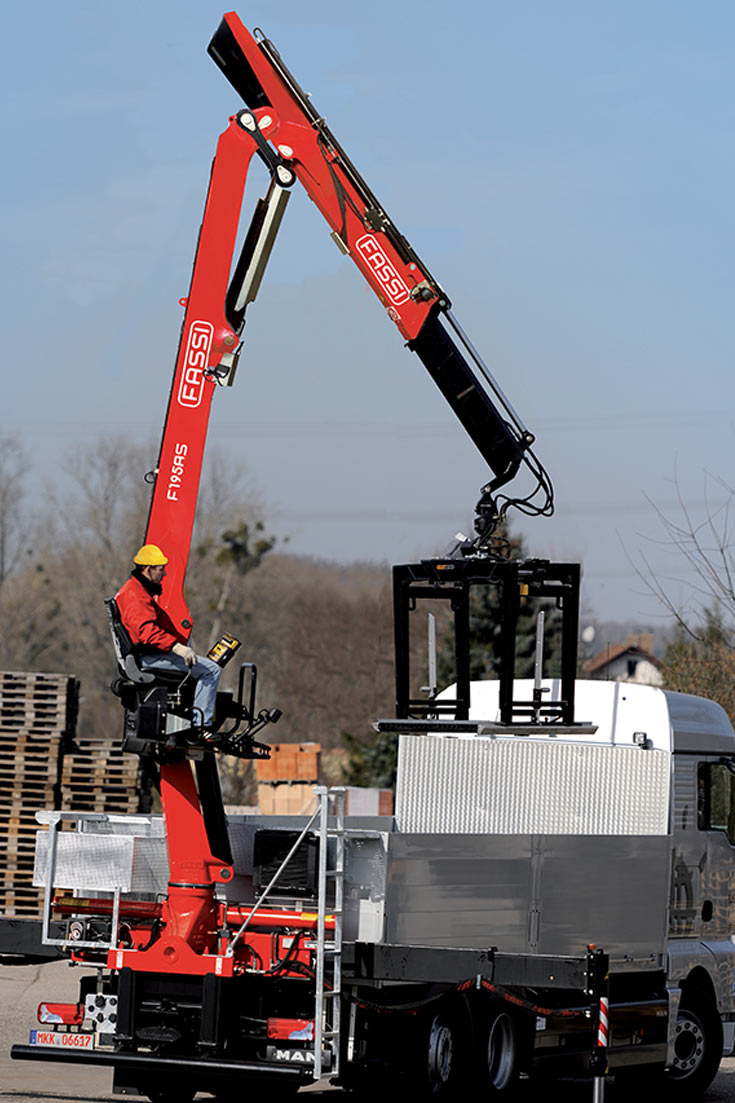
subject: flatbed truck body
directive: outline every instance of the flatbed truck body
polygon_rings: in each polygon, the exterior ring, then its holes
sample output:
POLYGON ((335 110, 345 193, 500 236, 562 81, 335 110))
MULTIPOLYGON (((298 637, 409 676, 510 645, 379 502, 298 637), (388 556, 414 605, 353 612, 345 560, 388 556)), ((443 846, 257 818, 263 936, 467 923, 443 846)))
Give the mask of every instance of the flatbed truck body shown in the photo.
MULTIPOLYGON (((321 1041, 320 1062, 313 1051, 314 1021, 303 1002, 304 982, 271 980, 279 995, 266 992, 275 962, 262 959, 229 981, 239 1017, 304 1021, 305 1040, 241 1038, 242 1078, 300 1069, 299 1077, 338 1070, 340 1082, 354 1086, 368 1077, 419 1076, 431 1090, 453 1091, 470 1068, 478 1073, 477 1050, 499 1016, 509 1086, 521 1072, 594 1072, 598 997, 608 998, 610 1027, 605 1066, 619 1075, 636 1068, 675 1072, 669 1084, 695 1094, 704 1076, 696 1048, 702 1034, 709 1067, 734 1045, 735 985, 732 819, 735 736, 723 711, 710 701, 617 682, 576 683, 577 727, 517 735, 497 732, 498 684, 474 683, 469 720, 476 733, 401 735, 395 818, 326 820, 326 831, 306 830, 306 851, 279 871, 278 866, 310 821, 300 817, 229 816, 236 878, 218 889, 230 920, 255 907, 277 958, 276 915, 281 908, 291 940, 294 914, 329 917, 336 886, 315 872, 321 845, 326 866, 334 866, 340 839, 344 845, 341 878, 340 966, 342 1011, 338 1038, 321 1041), (452 1039, 456 1068, 438 1056, 452 1039), (599 954, 604 955, 606 980, 595 977, 599 954), (279 876, 265 901, 261 894, 275 871, 279 876)), ((168 874, 162 821, 157 816, 79 820, 77 833, 60 832, 52 881, 85 900, 124 884, 121 900, 154 901, 165 889, 168 874)), ((232 1078, 237 1044, 230 1038, 219 1073, 213 1044, 198 1057, 178 1052, 174 1036, 143 1046, 135 1031, 123 1046, 105 1023, 92 1060, 113 1065, 118 1087, 150 1085, 151 1068, 190 1075, 203 1087, 209 1075, 232 1078)), ((125 965, 102 982, 102 990, 125 1002, 128 1022, 145 1021, 140 986, 161 986, 161 977, 125 982, 125 965)), ((41 1043, 16 1048, 16 1055, 86 1060, 89 1052, 41 1043)), ((37 858, 39 882, 49 881, 49 834, 41 834, 37 858)), ((192 977, 189 999, 204 1016, 207 981, 192 977)), ((95 1033, 87 1018, 78 1026, 57 1029, 95 1033)))

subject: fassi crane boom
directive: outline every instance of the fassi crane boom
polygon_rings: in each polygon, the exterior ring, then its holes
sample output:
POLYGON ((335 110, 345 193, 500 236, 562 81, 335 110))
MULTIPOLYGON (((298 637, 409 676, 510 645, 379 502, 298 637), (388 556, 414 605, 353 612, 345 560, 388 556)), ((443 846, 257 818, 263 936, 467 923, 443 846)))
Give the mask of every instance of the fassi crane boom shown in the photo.
MULTIPOLYGON (((167 584, 161 602, 187 639, 193 623, 183 591, 214 386, 233 383, 247 305, 254 301, 293 185, 298 179, 325 218, 340 249, 354 261, 412 350, 416 351, 493 472, 478 504, 477 539, 463 547, 464 559, 480 559, 497 524, 511 503, 529 512, 551 512, 553 496, 547 476, 531 452, 532 437, 519 420, 451 314, 449 299, 394 225, 265 37, 252 38, 235 13, 225 15, 208 48, 211 56, 248 106, 232 116, 217 145, 194 263, 163 433, 145 540, 164 548, 169 559, 167 584), (251 160, 256 153, 271 174, 267 195, 259 200, 238 258, 233 264, 245 185, 251 160), (523 462, 536 477, 536 489, 527 499, 496 499, 497 492, 516 475, 523 462)), ((170 968, 175 953, 178 970, 207 974, 215 944, 215 883, 228 883, 235 875, 213 746, 185 733, 190 710, 182 687, 151 684, 153 675, 132 669, 114 604, 108 602, 123 678, 117 687, 126 711, 124 747, 156 765, 167 832, 170 885, 161 913, 166 935, 144 949, 138 944, 110 951, 109 967, 148 971, 170 968)), ((253 676, 249 706, 242 703, 246 663, 242 666, 237 703, 218 698, 216 718, 235 719, 228 731, 218 726, 216 750, 242 757, 259 757, 268 750, 252 741, 252 734, 281 715, 276 708, 255 714, 253 676)))
POLYGON ((233 12, 225 15, 207 50, 248 107, 232 116, 217 145, 188 298, 162 442, 146 539, 165 548, 170 559, 164 604, 187 635, 192 625, 183 590, 211 400, 215 385, 233 382, 247 305, 254 300, 294 182, 299 181, 331 227, 333 239, 343 253, 351 257, 413 351, 417 353, 493 472, 478 501, 475 542, 464 547, 465 554, 480 554, 511 504, 528 513, 551 514, 554 496, 548 476, 530 448, 533 440, 451 313, 449 298, 393 223, 284 64, 272 43, 258 32, 255 39, 233 12), (272 178, 267 194, 258 203, 240 255, 231 274, 246 177, 254 153, 264 162, 272 178), (497 497, 497 492, 514 478, 523 463, 535 478, 535 490, 524 498, 497 497))
MULTIPOLYGON (((493 472, 477 506, 477 538, 441 577, 459 593, 455 565, 489 561, 485 553, 492 533, 511 503, 528 512, 550 513, 553 507, 550 482, 531 450, 533 436, 525 429, 451 314, 449 299, 385 212, 266 38, 252 38, 235 13, 225 15, 209 46, 209 53, 248 106, 232 116, 217 145, 196 253, 162 439, 145 541, 164 548, 169 558, 168 579, 162 603, 188 639, 192 623, 183 592, 211 402, 215 386, 233 383, 247 305, 255 299, 294 182, 300 182, 325 218, 340 249, 353 260, 412 349, 418 354, 493 472), (254 154, 265 163, 271 178, 266 196, 259 200, 237 261, 233 263, 246 178, 254 154), (536 490, 525 499, 497 498, 497 492, 514 478, 523 462, 536 477, 536 490)), ((249 707, 243 704, 244 663, 236 703, 218 700, 216 717, 236 720, 227 733, 219 726, 216 745, 186 733, 187 704, 178 687, 145 685, 152 675, 132 672, 123 660, 120 668, 130 679, 117 687, 126 709, 125 747, 157 763, 163 813, 166 818, 170 883, 162 914, 166 935, 143 950, 138 944, 110 952, 110 967, 147 971, 170 968, 175 952, 179 970, 207 974, 215 944, 215 883, 228 883, 235 874, 213 749, 242 757, 260 757, 268 749, 252 741, 252 733, 281 716, 277 708, 255 714, 253 677, 249 707)), ((397 701, 400 717, 416 713, 416 704, 403 699, 399 669, 397 701)), ((461 720, 467 711, 466 692, 451 706, 461 720)), ((458 661, 458 685, 470 678, 466 661, 458 661)), ((110 610, 121 652, 125 642, 110 610)), ((405 648, 396 634, 398 668, 405 648)), ((517 585, 503 587, 511 597, 517 585)), ((509 660, 506 681, 513 676, 509 660)))
MULTIPOLYGON (((187 639, 192 623, 183 592, 211 402, 215 386, 233 383, 247 305, 254 300, 293 185, 298 179, 323 215, 339 248, 353 260, 412 350, 417 353, 492 470, 477 507, 476 539, 464 543, 456 556, 395 569, 396 719, 378 726, 385 731, 478 731, 469 717, 471 585, 496 584, 502 595, 504 651, 500 674, 501 724, 512 725, 519 715, 526 725, 573 723, 579 570, 540 561, 512 563, 488 553, 492 533, 511 505, 530 513, 551 513, 554 499, 548 478, 530 449, 533 441, 450 313, 450 301, 380 205, 265 37, 253 38, 234 13, 228 13, 210 43, 209 53, 248 106, 232 116, 217 145, 192 274, 153 491, 145 542, 160 545, 169 557, 169 576, 162 602, 187 639), (568 646, 562 654, 563 701, 546 703, 539 680, 530 703, 514 700, 513 669, 518 609, 528 595, 564 604, 568 646), (410 698, 408 615, 423 598, 449 599, 454 614, 457 687, 454 700, 410 698), (271 184, 256 209, 237 261, 233 259, 248 168, 255 153, 267 165, 271 184), (524 464, 537 481, 531 495, 514 499, 497 493, 517 475, 524 464)), ((326 888, 320 891, 316 916, 295 899, 278 907, 265 903, 277 873, 250 907, 248 886, 239 881, 214 751, 251 759, 268 753, 251 735, 280 716, 278 709, 255 711, 255 668, 243 663, 236 703, 219 693, 212 733, 194 724, 189 685, 141 669, 112 598, 107 600, 122 677, 113 685, 125 708, 124 749, 139 753, 159 783, 168 861, 168 884, 161 900, 135 899, 118 887, 113 898, 56 897, 44 904, 45 929, 52 914, 72 916, 77 930, 74 959, 101 967, 97 977, 82 980, 79 1004, 53 1005, 50 1022, 63 1024, 26 1047, 14 1047, 13 1057, 40 1060, 78 1059, 74 1046, 89 1047, 82 1060, 115 1066, 117 1091, 144 1090, 153 1100, 190 1098, 197 1086, 222 1085, 224 1099, 248 1076, 293 1073, 296 1085, 305 1071, 273 1066, 284 1043, 287 1061, 305 1060, 305 1032, 321 1030, 323 999, 341 996, 337 983, 326 997, 319 971, 326 953, 325 931, 342 932, 337 889, 333 915, 326 916, 326 888), (252 673, 249 704, 242 701, 246 666, 252 673)), ((327 879, 327 804, 323 790, 319 877, 327 879)), ((321 1034, 312 1034, 315 1071, 321 1068, 321 1034)), ((54 885, 55 840, 50 846, 48 886, 54 885)), ((279 869, 283 869, 310 829, 310 820, 279 869)))

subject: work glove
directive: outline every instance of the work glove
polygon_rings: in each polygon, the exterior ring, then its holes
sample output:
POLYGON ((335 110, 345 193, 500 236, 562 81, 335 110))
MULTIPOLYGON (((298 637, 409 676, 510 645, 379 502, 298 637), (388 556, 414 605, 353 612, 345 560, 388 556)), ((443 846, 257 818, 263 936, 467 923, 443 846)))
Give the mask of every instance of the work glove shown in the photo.
POLYGON ((188 668, 192 666, 197 662, 197 656, 194 650, 189 646, 177 642, 173 647, 172 652, 183 658, 188 668))

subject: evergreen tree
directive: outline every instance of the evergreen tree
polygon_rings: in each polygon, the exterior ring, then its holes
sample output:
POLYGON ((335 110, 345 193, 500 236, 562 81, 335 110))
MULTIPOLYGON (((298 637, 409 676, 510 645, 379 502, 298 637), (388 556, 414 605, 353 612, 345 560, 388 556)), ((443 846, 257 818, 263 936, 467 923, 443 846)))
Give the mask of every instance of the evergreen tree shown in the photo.
POLYGON ((345 785, 374 788, 394 788, 396 779, 398 743, 398 736, 394 733, 378 733, 370 743, 366 743, 347 732, 342 732, 342 740, 349 753, 349 758, 344 774, 345 785))
MULTIPOLYGON (((499 674, 504 630, 501 613, 500 587, 493 584, 472 586, 470 598, 470 675, 473 680, 498 678, 499 674)), ((560 673, 562 614, 552 599, 522 598, 517 622, 515 678, 528 678, 534 675, 537 614, 543 609, 545 613, 543 661, 543 676, 550 677, 560 673)), ((445 634, 438 647, 437 664, 439 687, 455 682, 454 646, 453 637, 451 632, 445 634)), ((511 559, 525 559, 527 555, 522 537, 511 537, 505 525, 498 532, 495 546, 504 557, 511 559)))

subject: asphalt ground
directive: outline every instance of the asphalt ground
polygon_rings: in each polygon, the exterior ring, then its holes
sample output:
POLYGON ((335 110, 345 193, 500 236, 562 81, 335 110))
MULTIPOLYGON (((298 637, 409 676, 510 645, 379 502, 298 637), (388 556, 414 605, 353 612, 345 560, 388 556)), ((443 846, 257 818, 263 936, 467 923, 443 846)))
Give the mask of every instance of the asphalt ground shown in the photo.
MULTIPOLYGON (((28 1042, 28 1031, 36 1026, 36 1008, 42 1000, 75 1002, 81 970, 61 961, 37 966, 0 966, 0 1103, 118 1103, 125 1097, 111 1094, 112 1071, 105 1068, 85 1068, 80 1065, 11 1061, 9 1050, 13 1044, 28 1042)), ((707 1103, 735 1103, 735 1058, 726 1058, 716 1079, 704 1098, 707 1103)), ((564 1081, 563 1097, 567 1103, 592 1103, 592 1085, 588 1082, 564 1081)), ((299 1094, 313 1098, 329 1094, 331 1098, 346 1094, 323 1081, 301 1090, 299 1094)), ((528 1081, 519 1095, 530 1103, 540 1096, 539 1087, 528 1081)), ((609 1084, 604 1096, 612 1103, 617 1096, 614 1084, 609 1084)), ((548 1099, 549 1089, 548 1083, 543 1090, 543 1097, 548 1099)), ((202 1094, 196 1097, 202 1103, 210 1097, 202 1094)))

